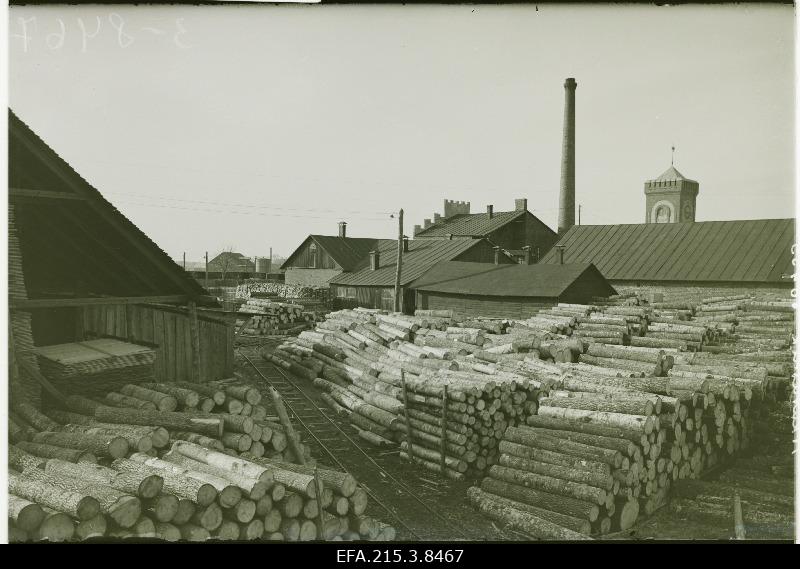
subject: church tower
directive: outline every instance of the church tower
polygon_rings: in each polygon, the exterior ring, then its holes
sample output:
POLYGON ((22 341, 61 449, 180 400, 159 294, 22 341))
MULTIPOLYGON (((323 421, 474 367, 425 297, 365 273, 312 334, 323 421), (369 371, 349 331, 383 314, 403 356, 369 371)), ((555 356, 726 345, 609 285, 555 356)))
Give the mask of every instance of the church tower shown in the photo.
POLYGON ((662 223, 695 222, 696 200, 699 190, 699 183, 685 177, 672 165, 664 173, 657 178, 645 182, 644 189, 646 200, 646 214, 645 223, 662 223))

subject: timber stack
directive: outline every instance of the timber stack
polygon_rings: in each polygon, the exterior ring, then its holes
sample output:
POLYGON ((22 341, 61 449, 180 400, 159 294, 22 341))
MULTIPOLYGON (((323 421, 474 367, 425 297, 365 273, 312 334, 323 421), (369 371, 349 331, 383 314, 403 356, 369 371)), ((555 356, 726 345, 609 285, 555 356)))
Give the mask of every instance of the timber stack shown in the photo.
POLYGON ((306 311, 304 305, 272 301, 268 299, 256 298, 251 298, 237 311, 244 317, 237 322, 237 327, 242 333, 250 335, 275 335, 296 334, 310 327, 316 318, 314 312, 306 311))
POLYGON ((235 296, 241 299, 248 299, 255 295, 263 296, 266 295, 273 295, 278 298, 291 299, 313 298, 318 294, 319 288, 274 282, 247 282, 237 286, 235 296))
POLYGON ((537 379, 539 374, 529 369, 526 359, 539 360, 536 350, 550 334, 502 321, 485 319, 455 321, 449 312, 420 311, 413 317, 360 308, 333 312, 311 332, 304 332, 263 356, 295 375, 306 378, 323 391, 323 397, 333 409, 348 416, 362 438, 377 445, 399 445, 401 456, 429 470, 460 480, 468 474, 480 474, 497 460, 499 440, 507 427, 520 424, 536 410, 536 396, 548 390, 548 384, 537 379))
POLYGON ((368 495, 349 474, 317 467, 289 422, 262 404, 260 391, 232 380, 207 384, 143 384, 127 386, 107 399, 97 400, 75 395, 64 397, 64 407, 41 410, 21 399, 15 398, 10 414, 9 517, 13 541, 69 541, 105 536, 115 538, 152 538, 170 541, 241 540, 393 540, 394 529, 364 514, 368 504, 368 495))

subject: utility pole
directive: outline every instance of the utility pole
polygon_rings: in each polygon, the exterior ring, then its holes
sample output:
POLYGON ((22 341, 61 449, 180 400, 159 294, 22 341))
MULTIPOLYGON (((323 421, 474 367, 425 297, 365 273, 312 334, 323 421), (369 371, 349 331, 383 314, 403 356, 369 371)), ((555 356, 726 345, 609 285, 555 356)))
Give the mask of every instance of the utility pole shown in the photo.
POLYGON ((400 209, 398 219, 398 239, 397 260, 397 264, 395 284, 394 307, 395 312, 402 312, 401 299, 401 276, 402 264, 403 242, 403 209, 400 209))
POLYGON ((186 269, 186 254, 187 253, 183 252, 183 266, 184 272, 186 269))
POLYGON ((206 250, 205 255, 205 286, 207 289, 209 284, 208 263, 208 253, 206 250))

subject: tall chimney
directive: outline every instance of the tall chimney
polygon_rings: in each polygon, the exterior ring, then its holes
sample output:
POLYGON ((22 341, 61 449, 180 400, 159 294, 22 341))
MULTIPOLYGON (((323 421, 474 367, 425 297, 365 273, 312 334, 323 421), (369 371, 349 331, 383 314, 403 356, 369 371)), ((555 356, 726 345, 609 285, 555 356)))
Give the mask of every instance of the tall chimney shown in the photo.
POLYGON ((574 78, 568 78, 565 82, 565 97, 561 177, 559 204, 558 232, 560 236, 575 224, 575 92, 577 84, 574 78))
POLYGON ((338 234, 340 238, 345 238, 346 236, 346 229, 347 223, 343 221, 342 221, 338 223, 338 234))
POLYGON ((518 199, 515 199, 515 210, 518 211, 527 211, 527 198, 522 198, 518 199))
POLYGON ((494 253, 494 263, 495 265, 499 265, 500 253, 500 248, 499 246, 495 246, 493 247, 494 253))
POLYGON ((487 207, 486 209, 488 218, 491 219, 493 218, 493 205, 487 205, 487 207))
POLYGON ((370 251, 369 256, 370 254, 370 269, 374 271, 380 269, 379 258, 379 251, 370 251))
POLYGON ((531 246, 527 245, 522 248, 524 252, 524 263, 522 264, 529 265, 531 264, 531 246))

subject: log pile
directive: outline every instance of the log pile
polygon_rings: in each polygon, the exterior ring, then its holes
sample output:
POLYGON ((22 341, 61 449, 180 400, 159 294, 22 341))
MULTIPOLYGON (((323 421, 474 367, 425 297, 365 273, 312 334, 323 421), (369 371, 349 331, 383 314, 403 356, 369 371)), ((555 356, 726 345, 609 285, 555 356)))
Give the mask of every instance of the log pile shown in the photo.
POLYGON ((724 470, 714 482, 687 480, 681 481, 675 485, 670 507, 672 514, 720 527, 727 527, 740 539, 791 539, 795 536, 794 507, 794 469, 792 415, 791 404, 787 401, 775 406, 754 419, 754 453, 737 459, 731 469, 724 470))
POLYGON ((399 445, 401 456, 425 468, 456 480, 483 472, 498 458, 498 444, 507 426, 523 424, 526 417, 535 412, 537 393, 547 390, 547 383, 535 379, 524 358, 538 359, 537 348, 547 333, 503 321, 484 319, 456 322, 447 314, 425 314, 406 316, 367 309, 333 311, 313 332, 304 332, 270 352, 265 352, 264 357, 294 374, 310 381, 324 392, 324 398, 335 411, 347 414, 363 440, 380 445, 399 445))
POLYGON ((256 294, 260 296, 273 295, 280 298, 291 299, 314 298, 319 294, 320 288, 274 282, 247 282, 237 286, 235 294, 236 298, 247 299, 256 294))
POLYGON ((239 308, 238 312, 245 317, 237 321, 237 329, 242 333, 249 335, 273 335, 296 334, 309 327, 316 317, 314 312, 307 311, 303 305, 283 302, 260 298, 250 298, 239 308))
POLYGON ((13 541, 69 541, 105 536, 115 538, 145 537, 170 541, 241 540, 391 540, 395 530, 366 515, 367 494, 350 475, 317 467, 285 416, 265 406, 259 391, 233 380, 206 384, 142 384, 123 388, 115 397, 99 401, 80 396, 66 396, 63 408, 48 408, 43 412, 22 400, 14 400, 9 421, 11 442, 9 461, 10 494, 9 517, 13 541), (208 400, 205 412, 199 407, 208 400))
MULTIPOLYGON (((468 497, 475 506, 488 515, 536 538, 571 539, 563 530, 599 535, 611 528, 621 529, 637 518, 633 511, 648 515, 667 503, 671 484, 697 478, 717 465, 728 465, 758 437, 774 431, 792 432, 790 416, 764 412, 786 395, 778 389, 791 377, 790 352, 770 350, 743 355, 711 353, 716 345, 737 345, 736 320, 694 319, 696 304, 675 301, 641 305, 635 296, 591 306, 555 306, 529 320, 538 323, 569 316, 575 320, 550 321, 554 344, 572 339, 573 358, 561 352, 537 349, 541 362, 525 361, 553 384, 549 394, 537 397, 537 414, 527 418, 528 427, 509 428, 500 444, 499 464, 492 466, 480 486, 471 488, 468 497), (566 454, 579 452, 581 460, 592 460, 590 444, 599 442, 623 452, 625 444, 633 444, 629 454, 623 454, 623 467, 609 473, 620 487, 603 488, 604 480, 590 480, 566 454), (611 512, 616 515, 618 505, 632 502, 622 520, 603 511, 591 510, 592 519, 571 519, 563 515, 578 512, 574 500, 594 496, 598 487, 617 497, 611 512), (753 422, 761 416, 760 433, 754 433, 753 422), (560 376, 548 365, 561 369, 560 376)), ((743 307, 781 306, 773 311, 785 310, 785 303, 767 303, 751 301, 743 307)), ((697 306, 712 307, 729 299, 713 299, 697 306)), ((776 322, 789 322, 788 316, 778 316, 776 322)))

